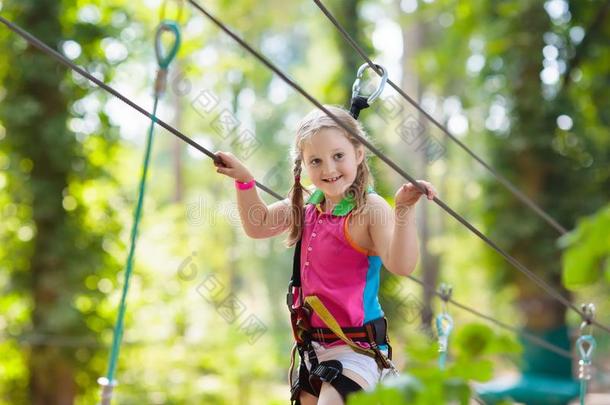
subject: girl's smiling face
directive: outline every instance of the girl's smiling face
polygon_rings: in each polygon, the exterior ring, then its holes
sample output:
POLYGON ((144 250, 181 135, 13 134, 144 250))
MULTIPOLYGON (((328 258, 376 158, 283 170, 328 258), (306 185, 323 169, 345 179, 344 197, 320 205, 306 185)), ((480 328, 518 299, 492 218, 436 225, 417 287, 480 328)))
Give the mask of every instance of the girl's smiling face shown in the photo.
POLYGON ((364 151, 362 146, 356 148, 348 139, 341 130, 334 128, 322 128, 303 143, 302 153, 304 166, 307 174, 316 188, 320 189, 329 200, 336 204, 343 198, 344 193, 355 180, 358 166, 364 160, 364 151))

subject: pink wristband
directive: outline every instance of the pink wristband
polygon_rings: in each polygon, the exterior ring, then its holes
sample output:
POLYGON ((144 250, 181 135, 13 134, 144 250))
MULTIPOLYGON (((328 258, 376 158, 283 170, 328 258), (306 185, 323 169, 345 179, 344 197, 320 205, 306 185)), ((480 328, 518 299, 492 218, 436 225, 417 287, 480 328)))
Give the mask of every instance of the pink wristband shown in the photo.
POLYGON ((253 178, 251 181, 247 182, 241 182, 237 180, 235 180, 235 187, 239 190, 247 190, 253 188, 255 185, 255 181, 253 178))

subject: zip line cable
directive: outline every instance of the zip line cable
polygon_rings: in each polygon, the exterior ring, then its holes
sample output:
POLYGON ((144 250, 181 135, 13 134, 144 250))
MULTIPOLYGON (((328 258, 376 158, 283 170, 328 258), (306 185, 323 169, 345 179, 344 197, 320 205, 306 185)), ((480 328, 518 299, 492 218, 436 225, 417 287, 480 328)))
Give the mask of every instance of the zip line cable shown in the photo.
MULTIPOLYGON (((291 79, 265 57, 235 33, 222 22, 193 0, 188 0, 188 2, 257 59, 280 77, 285 82, 331 118, 341 127, 357 139, 379 158, 404 178, 408 180, 423 193, 426 194, 426 189, 394 162, 372 144, 343 123, 339 119, 299 85, 291 79)), ((509 263, 519 270, 548 294, 568 308, 572 309, 583 319, 588 318, 582 311, 519 261, 501 248, 494 242, 436 196, 433 201, 497 252, 509 263)), ((592 323, 610 334, 610 328, 593 319, 592 323)))
MULTIPOLYGON (((490 173, 511 193, 524 204, 527 206, 552 227, 562 235, 568 232, 564 226, 563 226, 517 187, 487 163, 467 146, 453 135, 450 131, 427 112, 412 98, 403 90, 391 80, 388 78, 386 82, 408 102, 421 113, 447 136, 487 170, 490 173)), ((313 0, 320 9, 337 29, 348 43, 377 74, 381 76, 383 74, 358 43, 349 34, 320 0, 313 0)))
MULTIPOLYGON (((512 332, 518 335, 522 335, 536 344, 563 357, 576 359, 570 352, 546 341, 533 334, 524 331, 500 321, 488 315, 486 315, 476 310, 457 302, 453 298, 449 298, 446 300, 459 308, 476 316, 486 320, 512 332)), ((407 277, 423 287, 427 285, 422 281, 412 276, 407 277)), ((443 297, 441 293, 435 290, 433 293, 442 299, 443 297)))
MULTIPOLYGON (((155 119, 155 123, 183 141, 192 146, 216 162, 216 155, 187 136, 177 129, 158 118, 155 118, 143 108, 104 82, 96 78, 84 69, 80 67, 55 50, 51 48, 36 37, 15 24, 9 21, 0 15, 0 21, 18 35, 22 37, 33 46, 41 51, 87 79, 149 119, 155 119)), ((534 344, 563 356, 574 359, 569 352, 534 335, 520 330, 502 322, 488 315, 485 315, 469 307, 456 301, 451 298, 449 301, 456 306, 472 314, 495 324, 504 329, 508 330, 529 340, 534 344)), ((263 184, 256 182, 257 187, 279 200, 283 200, 283 197, 263 184)), ((423 286, 427 284, 413 276, 407 276, 413 281, 423 286)), ((595 363, 601 369, 607 370, 601 364, 595 363)), ((434 293, 440 297, 440 293, 436 291, 434 293)))
MULTIPOLYGON (((148 118, 152 120, 154 119, 156 124, 162 127, 191 146, 203 153, 215 161, 217 160, 215 154, 206 148, 199 144, 159 118, 155 118, 152 114, 102 81, 96 78, 85 70, 74 63, 55 50, 51 48, 34 36, 11 22, 0 16, 0 21, 14 32, 21 36, 34 46, 43 52, 54 58, 67 67, 75 71, 104 90, 111 94, 148 118)), ((284 198, 277 193, 260 183, 256 182, 256 186, 280 200, 284 198)))

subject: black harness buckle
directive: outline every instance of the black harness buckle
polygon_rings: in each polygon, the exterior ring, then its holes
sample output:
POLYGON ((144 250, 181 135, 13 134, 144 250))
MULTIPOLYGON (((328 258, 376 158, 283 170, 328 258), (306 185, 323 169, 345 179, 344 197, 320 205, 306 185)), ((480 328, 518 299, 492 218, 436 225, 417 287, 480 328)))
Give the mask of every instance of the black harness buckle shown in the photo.
POLYGON ((294 307, 293 309, 294 300, 293 287, 293 283, 291 280, 288 286, 288 289, 286 297, 286 303, 290 313, 294 313, 294 307))
POLYGON ((324 382, 330 383, 336 379, 342 372, 342 365, 339 361, 335 360, 321 362, 311 373, 311 375, 315 376, 324 382))

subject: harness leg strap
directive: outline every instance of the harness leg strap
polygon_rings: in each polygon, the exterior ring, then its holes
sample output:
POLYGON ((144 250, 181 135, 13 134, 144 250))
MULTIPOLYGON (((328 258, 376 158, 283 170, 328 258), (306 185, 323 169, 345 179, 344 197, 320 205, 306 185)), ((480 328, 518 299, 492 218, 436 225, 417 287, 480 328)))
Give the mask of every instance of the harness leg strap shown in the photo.
POLYGON ((322 382, 327 382, 336 389, 345 402, 348 395, 363 389, 360 385, 350 378, 342 374, 343 367, 340 361, 336 360, 330 360, 328 361, 321 362, 310 373, 309 381, 312 386, 321 385, 322 382))
POLYGON ((317 397, 319 394, 314 387, 313 388, 309 381, 310 375, 304 363, 299 366, 298 378, 296 378, 292 385, 291 390, 291 403, 300 404, 300 400, 299 402, 301 392, 306 392, 317 397))

